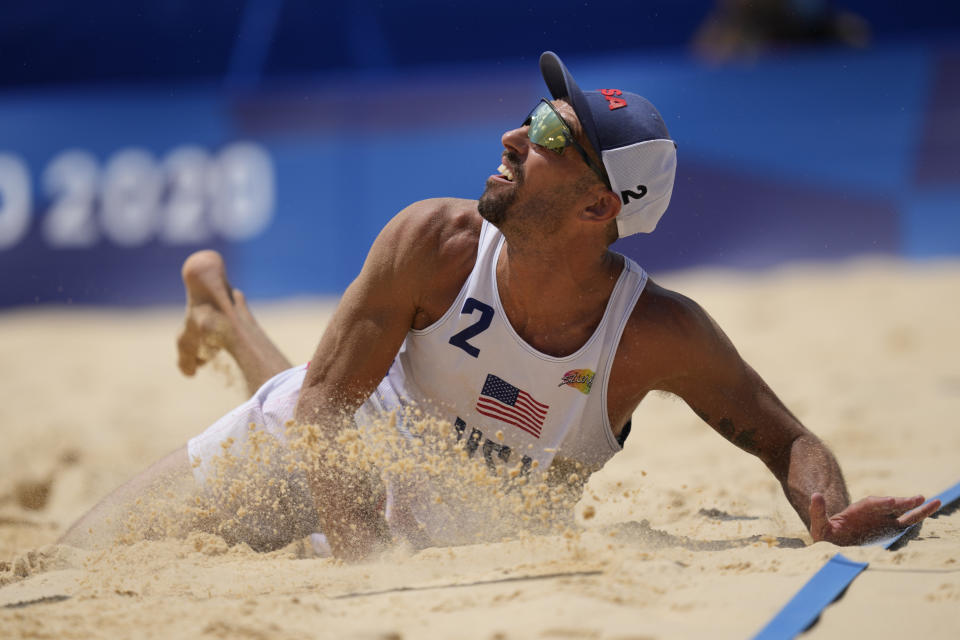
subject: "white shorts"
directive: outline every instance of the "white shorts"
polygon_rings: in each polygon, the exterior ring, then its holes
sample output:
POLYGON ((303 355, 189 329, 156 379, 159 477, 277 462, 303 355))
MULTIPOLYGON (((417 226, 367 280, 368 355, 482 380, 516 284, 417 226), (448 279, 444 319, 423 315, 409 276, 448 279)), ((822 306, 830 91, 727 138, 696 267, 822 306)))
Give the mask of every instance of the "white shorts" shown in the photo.
POLYGON ((307 365, 302 365, 279 373, 258 389, 251 398, 222 417, 200 434, 188 441, 187 450, 194 467, 194 477, 202 487, 214 473, 214 461, 226 451, 237 457, 244 455, 244 447, 251 432, 250 425, 255 425, 280 442, 285 442, 286 423, 293 418, 307 365), (224 446, 228 439, 232 439, 232 445, 224 446))
POLYGON ((202 433, 188 441, 187 449, 196 482, 221 511, 220 520, 229 523, 221 533, 231 542, 244 541, 257 550, 269 550, 281 547, 293 540, 310 535, 315 550, 323 555, 330 554, 325 538, 319 533, 316 511, 306 479, 302 472, 289 470, 282 454, 286 449, 286 425, 293 417, 307 366, 303 365, 282 372, 270 379, 245 402, 219 419, 202 433))

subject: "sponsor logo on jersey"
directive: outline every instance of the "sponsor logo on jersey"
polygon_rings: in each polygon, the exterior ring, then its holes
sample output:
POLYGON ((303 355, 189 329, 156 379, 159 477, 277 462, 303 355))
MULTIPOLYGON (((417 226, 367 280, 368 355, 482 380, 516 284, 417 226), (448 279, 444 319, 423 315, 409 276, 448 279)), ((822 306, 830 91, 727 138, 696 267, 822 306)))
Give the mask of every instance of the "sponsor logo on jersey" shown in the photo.
POLYGON ((589 394, 595 377, 595 371, 588 369, 575 369, 567 372, 563 375, 559 386, 568 386, 576 389, 585 394, 589 394))

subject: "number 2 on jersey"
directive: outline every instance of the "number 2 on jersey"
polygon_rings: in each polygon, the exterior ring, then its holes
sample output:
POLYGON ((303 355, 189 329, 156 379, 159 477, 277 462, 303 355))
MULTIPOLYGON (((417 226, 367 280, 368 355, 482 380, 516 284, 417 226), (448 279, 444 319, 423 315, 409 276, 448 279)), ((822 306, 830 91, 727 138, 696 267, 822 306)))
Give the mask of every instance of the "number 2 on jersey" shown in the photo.
POLYGON ((480 311, 480 318, 473 324, 467 327, 450 338, 449 343, 464 350, 468 354, 476 359, 480 352, 479 348, 472 345, 467 341, 484 331, 490 326, 494 313, 493 308, 489 305, 473 298, 467 298, 460 314, 471 314, 476 311, 480 311))

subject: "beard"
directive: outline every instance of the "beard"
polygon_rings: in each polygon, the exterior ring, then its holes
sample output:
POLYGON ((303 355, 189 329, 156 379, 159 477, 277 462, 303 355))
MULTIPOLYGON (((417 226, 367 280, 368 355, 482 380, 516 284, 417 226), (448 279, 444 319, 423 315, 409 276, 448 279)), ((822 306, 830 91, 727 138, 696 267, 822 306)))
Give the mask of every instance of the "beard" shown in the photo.
POLYGON ((536 195, 519 198, 517 189, 512 189, 493 194, 489 188, 484 191, 478 202, 477 207, 480 216, 495 226, 506 236, 516 241, 522 238, 544 238, 554 234, 561 226, 561 214, 568 201, 563 192, 536 195))
POLYGON ((517 199, 517 192, 515 188, 498 193, 492 193, 489 185, 484 191, 479 200, 477 206, 479 214, 486 220, 499 228, 503 223, 507 216, 507 212, 517 199))
POLYGON ((502 161, 511 167, 514 177, 512 188, 508 189, 501 187, 499 192, 488 183, 478 202, 478 211, 483 218, 500 229, 507 218, 508 210, 516 204, 518 191, 523 184, 524 176, 523 167, 518 156, 513 152, 505 152, 502 161))
POLYGON ((497 184, 488 184, 478 201, 477 208, 480 215, 509 237, 517 238, 521 237, 544 238, 554 234, 562 227, 564 214, 570 203, 580 197, 585 190, 591 187, 596 178, 590 175, 574 181, 557 184, 546 190, 542 187, 533 191, 528 187, 521 196, 520 192, 525 178, 522 165, 514 157, 510 163, 516 176, 511 189, 497 184))

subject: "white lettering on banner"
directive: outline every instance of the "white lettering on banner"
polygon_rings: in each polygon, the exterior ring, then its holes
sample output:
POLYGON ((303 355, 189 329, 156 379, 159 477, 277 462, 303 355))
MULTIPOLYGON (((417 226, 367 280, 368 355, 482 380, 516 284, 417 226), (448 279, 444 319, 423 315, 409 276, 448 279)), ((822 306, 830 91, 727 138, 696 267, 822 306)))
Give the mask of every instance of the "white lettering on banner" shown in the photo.
POLYGON ((101 213, 103 229, 106 235, 118 245, 128 247, 140 246, 148 242, 154 234, 157 226, 156 222, 164 181, 153 157, 148 151, 133 148, 119 151, 111 157, 106 166, 103 179, 101 213))
POLYGON ((168 177, 169 191, 161 217, 160 239, 167 244, 190 244, 202 242, 211 235, 211 228, 203 216, 207 208, 209 177, 211 161, 210 154, 200 146, 185 146, 173 150, 164 160, 164 171, 168 177))
POLYGON ((92 154, 81 150, 68 150, 58 155, 48 164, 42 179, 45 192, 53 201, 43 220, 42 231, 47 244, 57 247, 83 248, 94 245, 100 237, 93 217, 99 171, 97 162, 92 154))
POLYGON ((17 244, 28 231, 32 205, 29 173, 26 166, 17 156, 0 153, 0 250, 8 248, 17 244))
MULTIPOLYGON (((40 176, 43 192, 49 202, 41 222, 41 238, 52 248, 90 248, 104 238, 117 245, 133 249, 156 239, 167 245, 200 244, 218 236, 234 242, 250 239, 265 231, 272 218, 276 199, 273 161, 266 149, 254 143, 240 142, 226 146, 215 155, 197 145, 185 145, 172 149, 160 162, 150 151, 140 148, 123 148, 110 156, 103 167, 89 151, 69 148, 53 157, 40 176)), ((0 251, 14 247, 27 235, 33 213, 30 172, 25 162, 16 155, 0 153, 0 251)))
POLYGON ((216 178, 213 182, 213 190, 216 195, 211 212, 211 218, 220 233, 228 239, 237 241, 253 237, 261 232, 269 223, 274 206, 274 178, 270 159, 260 146, 244 143, 238 143, 222 149, 215 167, 216 178))

